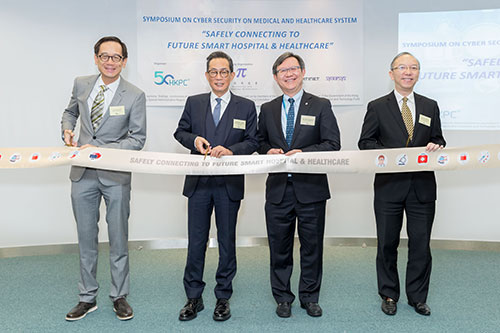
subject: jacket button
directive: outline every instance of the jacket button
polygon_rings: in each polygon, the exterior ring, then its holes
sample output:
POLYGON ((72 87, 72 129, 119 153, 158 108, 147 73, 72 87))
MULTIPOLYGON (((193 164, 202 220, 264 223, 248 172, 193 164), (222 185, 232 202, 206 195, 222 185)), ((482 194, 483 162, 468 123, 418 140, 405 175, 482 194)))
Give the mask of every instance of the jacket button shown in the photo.
POLYGON ((94 141, 96 138, 96 136, 93 136, 94 141))

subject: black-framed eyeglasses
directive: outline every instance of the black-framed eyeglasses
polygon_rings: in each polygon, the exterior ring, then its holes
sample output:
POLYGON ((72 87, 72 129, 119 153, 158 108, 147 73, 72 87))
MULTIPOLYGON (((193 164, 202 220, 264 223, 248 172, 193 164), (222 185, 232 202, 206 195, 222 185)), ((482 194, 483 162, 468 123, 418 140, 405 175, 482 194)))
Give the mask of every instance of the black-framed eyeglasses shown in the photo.
POLYGON ((216 78, 219 73, 222 78, 226 78, 229 76, 230 72, 228 69, 224 69, 217 71, 219 70, 211 69, 213 70, 209 70, 208 73, 211 78, 216 78))
POLYGON ((117 63, 123 60, 123 57, 119 55, 116 54, 111 56, 107 54, 101 54, 97 56, 102 62, 106 62, 110 59, 113 61, 111 62, 117 63))
POLYGON ((394 70, 398 70, 402 72, 407 71, 405 70, 409 70, 413 72, 414 72, 419 70, 419 66, 415 65, 408 66, 404 65, 400 65, 393 68, 391 69, 394 70))

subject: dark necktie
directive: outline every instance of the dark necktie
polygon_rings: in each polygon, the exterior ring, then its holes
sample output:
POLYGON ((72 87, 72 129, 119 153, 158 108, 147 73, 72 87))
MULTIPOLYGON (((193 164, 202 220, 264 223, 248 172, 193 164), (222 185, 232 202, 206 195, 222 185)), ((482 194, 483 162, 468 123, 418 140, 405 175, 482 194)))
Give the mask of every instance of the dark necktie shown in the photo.
POLYGON ((286 141, 289 147, 291 146, 294 129, 294 99, 292 98, 287 99, 290 103, 290 105, 287 116, 286 137, 286 141))

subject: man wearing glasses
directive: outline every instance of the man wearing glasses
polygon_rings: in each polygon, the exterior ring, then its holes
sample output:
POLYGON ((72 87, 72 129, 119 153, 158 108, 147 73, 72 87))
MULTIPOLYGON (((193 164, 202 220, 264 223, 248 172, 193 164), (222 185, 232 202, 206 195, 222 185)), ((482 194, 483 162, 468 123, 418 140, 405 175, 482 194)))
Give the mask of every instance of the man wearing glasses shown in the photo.
MULTIPOLYGON (((71 321, 82 319, 88 313, 97 310, 96 299, 99 286, 96 277, 98 253, 98 232, 99 210, 102 196, 106 204, 106 220, 108 227, 110 253, 111 287, 110 297, 113 302, 113 309, 120 320, 127 320, 133 318, 133 311, 126 299, 129 292, 128 223, 130 208, 131 173, 96 169, 73 166, 70 173, 72 206, 77 225, 80 256, 80 265, 79 302, 66 316, 66 320, 71 321)), ((75 78, 71 99, 62 116, 61 126, 63 138, 66 145, 81 148, 96 147, 138 150, 142 149, 146 139, 146 109, 144 92, 119 76, 127 61, 127 47, 118 37, 102 37, 94 46, 94 60, 100 74, 75 78), (78 118, 80 119, 80 133, 77 143, 73 132, 78 118)))
MULTIPOLYGON (((188 252, 183 282, 188 301, 180 312, 179 320, 186 321, 196 318, 198 312, 204 309, 202 295, 205 285, 203 277, 206 250, 212 212, 215 206, 215 218, 219 251, 219 262, 216 274, 215 296, 217 300, 212 319, 223 322, 231 317, 229 302, 232 293, 232 281, 236 273, 236 250, 235 246, 237 214, 244 195, 244 175, 208 176, 189 176, 185 178, 183 193, 188 199, 188 252)), ((256 110, 254 102, 233 94, 228 90, 235 75, 232 60, 226 53, 218 51, 210 54, 207 58, 205 75, 212 92, 188 97, 174 137, 193 154, 208 155, 212 158, 219 158, 223 156, 252 154, 259 147, 256 135, 256 110)))
MULTIPOLYGON (((381 173, 375 175, 374 188, 374 206, 378 240, 376 264, 379 295, 382 299, 381 310, 388 315, 396 314, 400 291, 397 263, 398 248, 404 213, 406 211, 408 240, 408 259, 406 275, 406 292, 409 305, 413 306, 416 312, 422 315, 430 315, 431 311, 426 302, 430 280, 431 266, 430 236, 435 213, 436 185, 434 171, 419 172, 381 173)), ((444 147, 445 141, 442 134, 439 109, 436 101, 414 93, 413 89, 419 77, 420 62, 409 52, 402 52, 395 57, 391 63, 389 74, 395 85, 394 91, 369 103, 358 145, 360 149, 379 149, 409 147, 425 147, 426 152, 433 152, 444 147)))
MULTIPOLYGON (((318 302, 322 276, 323 237, 324 233, 326 200, 330 198, 327 174, 274 173, 268 176, 266 184, 266 198, 265 209, 267 230, 270 250, 271 276, 271 284, 273 296, 278 304, 276 314, 280 317, 286 318, 291 316, 291 305, 295 298, 289 284, 293 266, 293 247, 296 222, 300 243, 300 257, 301 271, 299 285, 299 294, 300 304, 311 317, 318 317, 322 315, 322 310, 318 302)), ((338 126, 329 100, 312 95, 303 90, 303 80, 305 73, 305 64, 300 56, 287 52, 278 57, 272 68, 274 79, 284 94, 261 106, 259 121, 259 154, 282 154, 289 156, 301 152, 334 151, 340 150, 340 135, 338 126)))

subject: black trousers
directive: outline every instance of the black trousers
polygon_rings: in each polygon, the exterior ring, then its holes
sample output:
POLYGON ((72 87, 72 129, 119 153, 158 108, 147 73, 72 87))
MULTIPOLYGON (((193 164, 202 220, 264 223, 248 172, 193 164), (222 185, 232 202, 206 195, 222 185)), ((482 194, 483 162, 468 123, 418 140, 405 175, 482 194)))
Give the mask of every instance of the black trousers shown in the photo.
POLYGON ((229 197, 224 183, 218 185, 214 177, 209 177, 207 182, 199 182, 194 193, 188 200, 188 252, 183 282, 187 298, 198 298, 202 296, 205 285, 203 278, 206 251, 209 234, 212 213, 215 206, 215 216, 219 255, 219 260, 216 276, 215 295, 217 299, 224 298, 229 299, 233 293, 232 281, 236 273, 236 249, 235 245, 237 216, 241 201, 233 201, 229 197))
POLYGON ((290 180, 287 184, 284 197, 281 203, 277 204, 266 202, 265 207, 267 229, 270 251, 270 271, 272 292, 276 302, 294 302, 295 296, 290 289, 290 279, 293 267, 293 251, 295 228, 296 222, 300 243, 300 263, 301 269, 299 285, 299 298, 301 302, 318 302, 322 276, 323 247, 326 201, 304 204, 297 201, 294 190, 293 184, 290 180))
POLYGON ((430 246, 431 231, 435 213, 435 201, 429 202, 420 202, 417 198, 413 184, 405 200, 400 202, 388 202, 377 198, 374 203, 378 240, 376 264, 379 295, 383 297, 390 297, 398 302, 400 295, 400 288, 397 265, 398 248, 400 241, 400 234, 402 227, 404 211, 406 213, 407 221, 408 247, 408 261, 406 269, 406 292, 409 302, 414 303, 420 302, 425 303, 427 298, 431 271, 432 261, 430 246))

